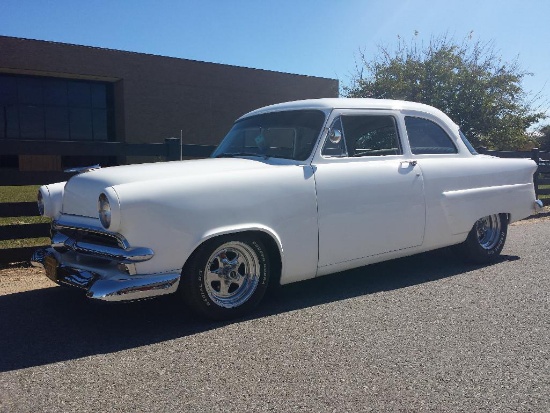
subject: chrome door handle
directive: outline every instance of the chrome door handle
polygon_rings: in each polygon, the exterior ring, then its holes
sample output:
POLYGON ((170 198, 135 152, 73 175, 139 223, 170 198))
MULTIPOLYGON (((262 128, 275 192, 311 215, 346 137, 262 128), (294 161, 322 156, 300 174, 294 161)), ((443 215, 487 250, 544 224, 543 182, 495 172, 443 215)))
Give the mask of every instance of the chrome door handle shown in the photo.
POLYGON ((417 161, 415 160, 404 160, 406 161, 401 161, 400 164, 402 165, 406 163, 413 167, 417 165, 417 161))

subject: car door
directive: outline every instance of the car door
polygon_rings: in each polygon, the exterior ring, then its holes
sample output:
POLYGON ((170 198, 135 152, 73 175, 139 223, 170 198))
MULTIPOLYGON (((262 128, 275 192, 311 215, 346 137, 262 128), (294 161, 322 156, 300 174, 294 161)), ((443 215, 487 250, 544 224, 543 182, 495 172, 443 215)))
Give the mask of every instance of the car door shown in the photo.
POLYGON ((423 187, 422 172, 414 160, 405 156, 399 133, 399 117, 391 111, 374 111, 351 110, 335 113, 324 143, 314 160, 314 165, 318 207, 319 245, 319 268, 347 262, 353 267, 353 261, 377 255, 421 245, 423 241, 426 209, 423 187))

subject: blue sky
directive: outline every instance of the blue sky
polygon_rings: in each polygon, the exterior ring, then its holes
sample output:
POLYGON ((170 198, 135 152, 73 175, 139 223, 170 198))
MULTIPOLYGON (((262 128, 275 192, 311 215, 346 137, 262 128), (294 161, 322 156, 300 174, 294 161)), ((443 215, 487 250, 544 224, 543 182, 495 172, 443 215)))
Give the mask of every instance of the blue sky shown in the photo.
POLYGON ((411 40, 416 30, 421 41, 446 33, 459 41, 472 32, 474 40, 493 41, 496 51, 508 62, 517 58, 521 67, 535 75, 524 80, 525 88, 533 93, 540 92, 545 109, 550 107, 550 0, 450 0, 440 1, 415 0, 231 0, 128 1, 106 0, 0 0, 0 34, 10 36, 95 46, 307 75, 336 78, 343 84, 347 84, 354 69, 359 49, 364 50, 368 56, 374 56, 378 44, 393 48, 399 36, 411 40))

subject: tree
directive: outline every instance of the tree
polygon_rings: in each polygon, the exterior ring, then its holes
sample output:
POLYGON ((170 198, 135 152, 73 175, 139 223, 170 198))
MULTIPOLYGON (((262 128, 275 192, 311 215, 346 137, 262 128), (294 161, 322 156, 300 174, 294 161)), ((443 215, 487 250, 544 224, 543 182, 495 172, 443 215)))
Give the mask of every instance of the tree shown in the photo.
POLYGON ((427 45, 419 44, 416 38, 408 45, 400 37, 395 51, 391 51, 386 47, 378 46, 378 55, 371 60, 362 52, 350 85, 344 88, 344 94, 348 97, 365 97, 409 100, 434 106, 446 113, 458 124, 474 145, 504 150, 512 150, 530 146, 531 140, 525 130, 544 117, 544 112, 534 106, 537 97, 530 99, 522 84, 523 78, 531 74, 521 69, 516 61, 505 62, 495 53, 492 43, 483 44, 477 41, 472 41, 470 36, 460 44, 444 36, 431 39, 427 45))
POLYGON ((550 125, 545 125, 539 129, 537 134, 538 136, 537 140, 539 145, 539 149, 544 150, 550 150, 550 125))

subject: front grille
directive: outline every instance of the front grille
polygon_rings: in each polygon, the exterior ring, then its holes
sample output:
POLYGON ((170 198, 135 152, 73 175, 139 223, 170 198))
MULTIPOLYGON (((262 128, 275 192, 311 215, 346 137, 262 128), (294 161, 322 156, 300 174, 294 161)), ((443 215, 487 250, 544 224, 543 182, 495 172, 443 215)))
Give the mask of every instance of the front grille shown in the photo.
POLYGON ((64 226, 54 223, 52 226, 52 233, 58 232, 77 242, 85 242, 98 245, 121 248, 126 248, 127 244, 124 239, 120 236, 94 229, 86 228, 81 228, 64 226))

